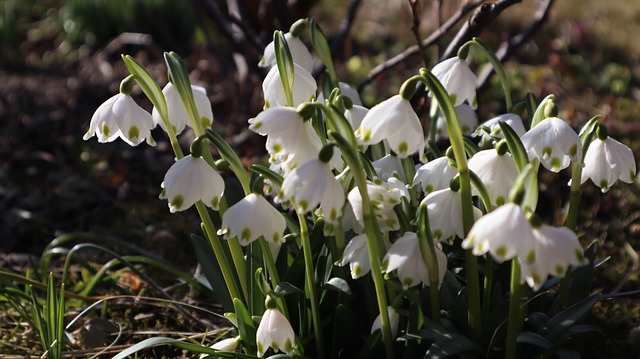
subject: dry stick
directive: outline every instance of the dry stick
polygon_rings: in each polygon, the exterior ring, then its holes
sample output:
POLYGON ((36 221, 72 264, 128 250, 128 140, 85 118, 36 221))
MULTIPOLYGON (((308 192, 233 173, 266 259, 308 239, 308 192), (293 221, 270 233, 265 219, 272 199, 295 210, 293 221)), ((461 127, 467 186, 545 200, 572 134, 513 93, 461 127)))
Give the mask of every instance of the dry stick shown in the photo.
MULTIPOLYGON (((547 20, 554 1, 555 0, 544 0, 539 3, 539 6, 530 24, 518 34, 509 40, 502 43, 496 53, 496 57, 502 62, 503 62, 514 53, 528 40, 534 35, 547 20)), ((480 88, 487 84, 490 75, 494 72, 493 67, 489 66, 481 72, 477 79, 477 86, 480 88)))
POLYGON ((332 57, 334 57, 336 53, 342 46, 354 22, 357 11, 362 0, 352 0, 349 6, 349 8, 346 16, 341 23, 340 30, 336 36, 331 42, 330 49, 332 57))
POLYGON ((425 47, 423 46, 419 30, 421 22, 419 4, 418 0, 409 0, 410 10, 411 8, 412 21, 413 19, 411 29, 415 37, 417 45, 419 49, 419 52, 423 60, 425 67, 429 68, 429 60, 427 56, 425 51, 425 47))
MULTIPOLYGON (((421 42, 423 47, 428 47, 432 45, 448 32, 469 12, 480 5, 484 0, 474 0, 465 4, 450 18, 441 26, 432 33, 431 35, 421 42)), ((358 86, 358 90, 362 90, 362 88, 371 82, 382 73, 398 65, 411 56, 417 53, 421 48, 417 45, 413 45, 404 50, 403 52, 387 60, 374 68, 368 73, 366 77, 358 86)))

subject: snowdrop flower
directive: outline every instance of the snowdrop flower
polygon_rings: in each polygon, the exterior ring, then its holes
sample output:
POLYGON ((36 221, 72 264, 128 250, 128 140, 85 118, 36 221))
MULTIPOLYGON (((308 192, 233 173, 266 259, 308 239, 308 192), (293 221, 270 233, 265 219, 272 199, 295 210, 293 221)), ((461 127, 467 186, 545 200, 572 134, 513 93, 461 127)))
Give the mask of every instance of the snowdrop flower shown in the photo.
POLYGON ((431 71, 434 76, 436 76, 452 99, 454 106, 458 106, 466 101, 473 109, 477 108, 476 91, 476 76, 471 70, 465 60, 456 56, 443 61, 434 66, 431 71))
POLYGON ((373 162, 372 164, 379 178, 384 181, 388 181, 391 177, 395 177, 399 179, 403 182, 407 182, 406 181, 400 157, 389 154, 373 162))
MULTIPOLYGON (((399 323, 400 315, 392 306, 387 306, 388 313, 390 324, 393 339, 395 339, 397 335, 399 323)), ((381 314, 379 314, 374 321, 371 328, 371 334, 378 330, 382 330, 381 314)))
POLYGON ((482 136, 478 146, 483 147, 489 144, 496 142, 495 140, 505 138, 498 123, 503 122, 510 126, 519 137, 521 137, 527 132, 520 116, 512 113, 506 113, 508 114, 503 114, 490 119, 481 124, 472 135, 474 137, 482 136))
MULTIPOLYGON (((309 50, 299 37, 294 36, 290 33, 285 33, 284 37, 289 48, 294 63, 297 64, 309 72, 312 72, 313 68, 313 59, 309 50)), ((268 44, 264 50, 263 55, 259 63, 259 67, 271 67, 276 65, 275 43, 273 41, 268 44)))
MULTIPOLYGON (((367 187, 367 191, 374 209, 374 214, 380 226, 380 230, 384 232, 399 229, 399 221, 393 207, 401 203, 401 197, 409 198, 408 192, 402 182, 392 177, 386 182, 379 181, 378 183, 368 182, 367 187)), ((358 188, 354 187, 349 193, 347 197, 353 209, 356 220, 363 226, 365 225, 362 210, 362 198, 358 188)))
POLYGON ((281 201, 291 201, 299 214, 303 214, 307 213, 320 205, 324 217, 327 222, 333 224, 337 224, 342 214, 342 208, 345 201, 345 195, 343 189, 331 171, 329 164, 319 159, 312 159, 291 171, 284 179, 278 198, 281 201))
POLYGON ((418 117, 412 107, 409 101, 403 98, 399 95, 395 95, 371 108, 364 117, 359 127, 356 131, 356 135, 359 141, 364 145, 368 145, 377 143, 386 140, 389 146, 399 157, 404 158, 409 156, 423 148, 424 144, 424 136, 422 126, 418 117))
MULTIPOLYGON (((492 204, 500 206, 507 202, 509 193, 519 175, 514 161, 510 154, 506 153, 506 143, 500 150, 494 149, 483 150, 476 153, 468 162, 469 169, 475 173, 480 178, 487 188, 492 204)), ((474 186, 473 193, 477 195, 477 191, 474 186)))
MULTIPOLYGON (((235 337, 233 338, 229 338, 221 340, 217 342, 210 346, 211 349, 228 352, 235 352, 238 346, 241 337, 235 337)), ((199 357, 202 359, 213 357, 212 355, 207 354, 203 354, 199 357)))
POLYGON ((99 143, 111 142, 119 137, 131 146, 136 146, 145 140, 150 145, 155 146, 155 142, 151 135, 151 130, 155 125, 149 113, 137 105, 133 99, 128 95, 120 92, 100 105, 92 117, 89 129, 82 139, 87 140, 96 134, 99 143))
MULTIPOLYGON (((162 91, 166 100, 169 120, 177 135, 184 130, 185 126, 191 127, 190 119, 184 103, 181 98, 177 88, 170 82, 165 85, 162 91)), ((192 85, 192 90, 196 106, 200 120, 204 128, 208 128, 213 123, 213 116, 211 104, 206 94, 206 90, 202 86, 192 85)), ((158 110, 154 107, 152 112, 153 120, 157 124, 166 132, 166 128, 158 110)))
MULTIPOLYGON (((476 128, 478 120, 475 110, 472 107, 465 103, 464 103, 455 107, 456 114, 463 134, 471 133, 472 130, 476 128)), ((446 120, 444 116, 440 110, 436 121, 436 136, 443 138, 449 138, 448 133, 446 125, 446 120)))
MULTIPOLYGON (((294 63, 294 75, 293 86, 291 90, 293 102, 292 106, 295 107, 314 98, 317 88, 316 82, 311 73, 306 70, 301 66, 294 63)), ((279 71, 277 66, 273 66, 263 81, 262 87, 265 101, 265 108, 284 106, 288 106, 287 101, 279 71)))
POLYGON ((188 155, 175 162, 169 169, 165 175, 162 185, 163 190, 160 196, 161 199, 168 199, 170 211, 172 213, 185 210, 189 208, 196 202, 201 200, 205 205, 216 210, 218 209, 219 201, 225 189, 225 185, 221 176, 201 157, 194 157, 188 155))
POLYGON ((449 165, 450 160, 446 156, 442 156, 419 167, 416 172, 412 182, 411 187, 414 187, 419 184, 424 193, 429 193, 433 191, 448 188, 453 177, 457 174, 457 170, 449 165))
POLYGON ((353 129, 359 128, 362 121, 368 112, 370 110, 365 107, 358 105, 354 104, 352 108, 345 110, 345 117, 353 129))
POLYGON ((241 245, 247 246, 262 235, 267 241, 277 243, 282 241, 282 236, 286 228, 286 223, 280 212, 269 203, 265 198, 254 193, 248 195, 225 211, 222 217, 222 224, 219 234, 224 234, 225 239, 237 237, 241 245))
POLYGON ((371 269, 366 234, 360 234, 353 237, 346 246, 341 259, 335 263, 337 266, 344 266, 349 263, 350 268, 350 272, 353 279, 359 278, 367 274, 371 269))
MULTIPOLYGON (((441 241, 445 241, 451 244, 455 236, 462 238, 464 237, 464 230, 462 212, 462 203, 459 191, 454 191, 449 188, 446 188, 429 193, 421 202, 421 205, 426 205, 429 217, 429 223, 435 238, 441 241)), ((478 209, 474 207, 474 213, 477 218, 482 214, 478 209)))
POLYGON ((575 233, 565 227, 556 227, 545 225, 541 225, 533 228, 533 235, 535 239, 534 248, 524 257, 519 259, 521 264, 522 282, 526 282, 535 292, 539 289, 545 281, 548 275, 563 277, 571 264, 576 266, 587 264, 587 261, 584 256, 583 249, 575 233))
POLYGON ((271 156, 271 162, 279 163, 285 173, 306 162, 316 157, 322 146, 320 139, 310 123, 304 121, 295 108, 289 107, 275 107, 264 110, 255 117, 249 120, 249 129, 262 135, 266 135, 267 139, 266 144, 267 150, 271 156))
POLYGON ((285 316, 279 311, 276 308, 275 300, 268 296, 265 302, 267 308, 264 313, 259 324, 256 334, 256 340, 258 352, 258 357, 263 357, 269 346, 275 351, 282 351, 291 356, 296 348, 294 331, 291 325, 285 316))
POLYGON ((636 165, 634 155, 630 148, 605 134, 603 140, 599 136, 594 139, 587 149, 584 160, 584 166, 581 178, 581 185, 589 178, 604 192, 608 191, 610 187, 620 180, 627 183, 633 183, 636 175, 636 165))
POLYGON ((551 117, 544 120, 524 134, 521 138, 523 144, 528 153, 530 159, 538 158, 545 168, 556 173, 569 166, 571 161, 577 162, 581 161, 581 144, 580 139, 575 131, 564 121, 556 117, 551 117))
POLYGON ((473 254, 479 256, 489 252, 498 263, 511 259, 517 255, 525 258, 532 249, 535 241, 533 234, 533 230, 522 208, 515 204, 508 203, 483 216, 476 221, 462 243, 462 248, 467 249, 473 248, 473 254))
MULTIPOLYGON (((338 85, 340 92, 343 96, 349 97, 349 98, 354 106, 362 107, 362 102, 359 94, 357 90, 348 84, 343 82, 339 82, 338 85)), ((321 91, 318 96, 318 102, 323 103, 325 102, 324 96, 321 91)), ((357 126, 352 127, 357 129, 357 126)))
MULTIPOLYGON (((417 234, 413 232, 406 232, 403 236, 397 239, 392 245, 383 258, 382 268, 384 273, 390 273, 395 269, 404 289, 423 283, 429 286, 429 273, 420 249, 417 234)), ((437 259, 439 280, 438 285, 442 283, 447 266, 446 256, 441 249, 436 247, 436 255, 437 259)))

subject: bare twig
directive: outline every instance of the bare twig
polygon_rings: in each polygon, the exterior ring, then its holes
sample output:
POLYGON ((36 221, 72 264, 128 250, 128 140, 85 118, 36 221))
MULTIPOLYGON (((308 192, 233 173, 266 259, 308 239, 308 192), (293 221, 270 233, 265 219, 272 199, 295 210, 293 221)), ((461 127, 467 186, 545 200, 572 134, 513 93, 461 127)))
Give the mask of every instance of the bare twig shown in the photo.
MULTIPOLYGON (((514 53, 539 30, 541 26, 545 23, 548 18, 550 10, 555 0, 542 0, 530 24, 518 34, 510 39, 502 43, 496 53, 497 58, 502 62, 503 62, 514 53)), ((493 67, 489 66, 480 73, 477 79, 478 88, 484 87, 493 71, 493 67)))
POLYGON ((422 39, 419 32, 420 24, 421 24, 419 4, 418 0, 409 0, 409 2, 412 18, 412 25, 411 29, 415 37, 417 45, 419 49, 419 52, 424 62, 425 67, 429 67, 429 60, 426 54, 425 49, 422 43, 422 39))
MULTIPOLYGON (((429 47, 437 41, 444 35, 469 12, 480 5, 484 0, 470 0, 464 4, 456 13, 424 40, 422 42, 422 47, 429 47)), ((358 86, 359 91, 382 73, 396 66, 404 61, 411 56, 417 53, 420 49, 417 45, 413 45, 405 50, 401 53, 389 59, 371 70, 363 81, 358 86)))
POLYGON ((464 43, 479 35, 501 12, 510 6, 520 2, 523 0, 499 0, 493 3, 484 3, 479 7, 466 24, 460 29, 455 37, 442 55, 442 59, 452 57, 464 43))

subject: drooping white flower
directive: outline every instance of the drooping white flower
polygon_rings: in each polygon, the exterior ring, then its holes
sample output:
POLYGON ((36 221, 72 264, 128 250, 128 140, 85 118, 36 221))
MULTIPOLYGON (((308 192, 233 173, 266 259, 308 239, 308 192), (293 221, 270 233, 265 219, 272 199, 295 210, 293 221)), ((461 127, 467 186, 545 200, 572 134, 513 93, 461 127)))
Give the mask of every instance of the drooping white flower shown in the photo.
MULTIPOLYGON (((367 191, 374 209, 374 214, 380 226, 380 230, 384 232, 399 229, 399 221, 393 207, 401 203, 402 197, 408 198, 409 196, 404 184, 397 179, 393 177, 386 182, 381 181, 377 183, 367 182, 367 191)), ((354 187, 347 196, 348 200, 352 207, 356 219, 362 226, 366 225, 364 221, 362 207, 362 198, 358 188, 354 187)))
POLYGON ((415 187, 416 185, 420 185, 422 190, 426 193, 450 187, 450 182, 457 173, 457 170, 449 165, 449 160, 446 156, 442 156, 431 161, 419 167, 416 172, 412 182, 411 187, 415 187))
POLYGON ((266 309, 262 317, 256 333, 257 353, 258 357, 263 357, 269 346, 275 351, 282 351, 291 356, 296 347, 295 340, 295 335, 290 323, 284 315, 274 307, 266 309))
POLYGON ((280 201, 285 201, 290 200, 295 207, 298 213, 303 214, 315 209, 319 204, 325 219, 328 223, 336 224, 342 215, 342 209, 345 199, 344 190, 331 171, 329 164, 322 161, 316 158, 305 163, 294 169, 285 177, 278 197, 280 201))
POLYGON ((523 144, 528 153, 529 159, 538 158, 544 167, 553 172, 557 172, 568 167, 571 161, 580 162, 582 153, 580 139, 576 132, 562 119, 555 117, 551 117, 543 120, 534 127, 525 133, 521 138, 523 144))
POLYGON ((345 110, 345 117, 353 129, 359 128, 362 121, 370 109, 359 105, 355 105, 350 109, 345 110))
MULTIPOLYGON (((515 163, 510 154, 506 153, 499 155, 496 149, 481 150, 471 157, 468 162, 469 169, 475 173, 482 181, 485 185, 491 198, 492 204, 499 205, 506 203, 510 190, 514 186, 518 173, 515 163)), ((473 193, 477 195, 477 191, 474 186, 473 193)))
MULTIPOLYGON (((210 346, 211 349, 228 352, 235 352, 238 346, 241 337, 235 337, 233 338, 229 338, 221 340, 217 342, 210 346)), ((210 358, 212 356, 208 354, 200 354, 200 359, 210 358)))
MULTIPOLYGON (((354 106, 362 107, 362 102, 359 94, 357 90, 348 84, 343 82, 339 82, 338 85, 340 92, 343 96, 347 96, 352 102, 354 106)), ((325 99, 323 94, 324 93, 320 92, 317 98, 319 103, 324 103, 325 99)), ((358 127, 355 125, 354 129, 358 127)))
MULTIPOLYGON (((184 130, 185 126, 191 127, 191 122, 185 105, 181 98, 177 88, 170 82, 165 85, 162 91, 166 101, 169 121, 178 135, 184 130)), ((208 128, 213 123, 213 116, 211 104, 206 94, 205 88, 197 85, 191 85, 194 99, 200 120, 204 128, 208 128)), ((159 125, 166 132, 165 124, 155 106, 152 112, 154 122, 159 125)))
POLYGON ((247 246, 262 235, 267 241, 276 243, 281 242, 283 234, 286 228, 286 223, 280 212, 271 205, 265 198, 254 193, 251 193, 225 211, 222 217, 222 222, 220 234, 224 234, 225 239, 237 237, 241 245, 247 246))
POLYGON ((399 157, 404 158, 413 154, 423 148, 424 138, 422 126, 418 117, 411 105, 409 101, 403 98, 399 95, 395 95, 371 108, 364 117, 359 127, 356 131, 356 135, 359 141, 364 145, 377 144, 385 139, 389 146, 399 157))
POLYGON ((350 272, 353 279, 359 278, 367 274, 371 269, 371 264, 370 262, 366 234, 360 234, 353 237, 347 244, 345 248, 341 259, 335 265, 342 266, 349 264, 350 268, 350 272))
MULTIPOLYGON (((388 250, 383 259, 382 267, 384 273, 389 273, 395 270, 402 284, 404 289, 423 283, 430 286, 428 269, 423 259, 418 240, 417 234, 413 232, 406 232, 403 236, 397 239, 388 250)), ((445 255, 440 248, 436 247, 436 254, 438 267, 439 285, 441 284, 444 277, 447 266, 447 260, 445 255)))
MULTIPOLYGON (((400 314, 391 306, 387 306, 388 313, 390 324, 390 328, 392 333, 392 337, 395 339, 396 338, 399 324, 400 314)), ((380 313, 374 321, 371 328, 371 334, 378 330, 382 330, 382 321, 380 313)))
POLYGON ((401 182, 406 182, 404 171, 402 165, 401 159, 397 156, 391 155, 393 154, 389 154, 373 162, 372 164, 379 178, 384 181, 388 181, 392 177, 397 177, 401 182))
MULTIPOLYGON (((290 51, 294 63, 297 64, 309 72, 312 72, 313 68, 313 58, 308 48, 299 38, 294 36, 290 33, 285 33, 284 36, 290 51)), ((276 65, 276 58, 274 42, 268 44, 264 50, 263 55, 259 63, 259 66, 264 67, 271 67, 276 65)))
POLYGON ((539 289, 545 281, 548 275, 563 277, 570 265, 578 266, 586 264, 587 261, 584 256, 583 249, 575 233, 565 227, 556 227, 545 225, 533 228, 533 235, 535 239, 535 246, 530 252, 520 258, 522 282, 526 282, 535 292, 539 289))
POLYGON ((532 227, 525 215, 522 208, 512 203, 508 203, 483 216, 476 221, 462 243, 462 248, 467 249, 473 248, 473 254, 477 256, 482 255, 489 252, 498 263, 511 259, 517 255, 521 257, 526 257, 534 247, 535 240, 532 227))
POLYGON ((458 106, 466 101, 473 109, 477 108, 476 91, 476 76, 471 70, 465 60, 456 56, 443 61, 434 66, 431 71, 433 75, 437 77, 451 98, 454 103, 454 106, 458 106))
POLYGON ((119 137, 131 146, 136 146, 145 140, 150 145, 155 146, 155 142, 150 132, 155 126, 150 114, 136 104, 134 100, 130 96, 123 93, 120 93, 110 98, 97 108, 92 117, 89 129, 82 139, 87 140, 95 135, 100 143, 111 142, 119 137))
POLYGON ((497 116, 486 121, 479 125, 475 132, 471 135, 474 137, 481 136, 479 144, 480 147, 484 147, 489 144, 494 144, 497 140, 505 138, 499 125, 500 122, 503 122, 511 127, 518 136, 521 137, 527 132, 520 116, 513 113, 508 113, 497 116))
POLYGON ((163 190, 160 196, 161 199, 167 199, 171 213, 188 209, 197 201, 201 201, 209 207, 217 210, 221 198, 225 188, 225 183, 221 176, 201 157, 194 157, 188 155, 175 162, 169 169, 165 175, 162 185, 163 190))
POLYGON ((250 125, 249 129, 260 134, 267 136, 266 147, 271 157, 270 161, 273 163, 279 163, 286 174, 296 167, 316 157, 322 146, 320 139, 310 123, 304 121, 295 108, 289 107, 273 107, 260 112, 256 117, 249 120, 250 125))
POLYGON ((636 165, 633 153, 629 147, 608 136, 603 140, 597 137, 590 144, 585 155, 584 162, 584 166, 581 178, 581 185, 590 177, 594 184, 601 188, 602 192, 605 192, 619 180, 628 183, 633 183, 636 175, 636 165))
MULTIPOLYGON (((475 110, 470 106, 466 102, 455 107, 456 113, 461 130, 463 134, 468 134, 472 132, 476 127, 478 122, 477 116, 475 110)), ((443 138, 449 138, 446 124, 446 120, 442 112, 438 112, 438 116, 436 122, 436 136, 443 138)))
MULTIPOLYGON (((293 103, 292 106, 295 107, 314 98, 317 88, 317 84, 311 73, 306 70, 301 66, 294 63, 294 75, 293 86, 291 90, 293 103)), ((273 66, 263 81, 262 87, 265 101, 265 108, 284 106, 288 106, 287 101, 279 71, 277 66, 273 66)))
MULTIPOLYGON (((456 235, 462 239, 464 236, 464 229, 462 211, 462 201, 459 191, 452 191, 449 187, 429 193, 420 203, 426 205, 429 217, 429 223, 435 238, 441 241, 451 243, 456 235)), ((474 216, 479 217, 481 212, 474 206, 474 216)))

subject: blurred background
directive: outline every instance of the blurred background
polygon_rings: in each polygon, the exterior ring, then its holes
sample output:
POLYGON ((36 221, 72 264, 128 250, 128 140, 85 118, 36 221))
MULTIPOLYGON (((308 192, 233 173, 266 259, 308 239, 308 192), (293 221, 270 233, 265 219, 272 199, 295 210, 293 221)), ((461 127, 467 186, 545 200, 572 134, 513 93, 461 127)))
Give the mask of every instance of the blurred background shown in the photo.
MULTIPOLYGON (((100 145, 95 138, 82 141, 95 108, 118 91, 119 82, 128 74, 119 56, 129 53, 146 66, 162 86, 167 82, 163 51, 176 51, 184 58, 193 83, 206 87, 214 112, 214 128, 230 142, 247 163, 263 161, 263 138, 247 132, 246 121, 262 110, 261 84, 265 71, 256 66, 275 29, 287 29, 297 18, 315 17, 330 41, 341 80, 358 87, 368 107, 398 91, 400 84, 424 65, 433 66, 480 7, 480 1, 438 0, 417 1, 420 18, 418 32, 423 40, 458 14, 460 18, 421 55, 412 54, 381 72, 379 66, 416 43, 412 29, 413 19, 408 0, 236 0, 0 0, 0 267, 22 254, 38 256, 50 241, 61 234, 79 232, 103 234, 133 242, 186 267, 195 266, 189 235, 200 230, 194 213, 169 214, 166 202, 158 200, 161 180, 174 158, 161 130, 152 132, 158 144, 154 149, 144 144, 133 148, 120 141, 100 145)), ((505 65, 512 79, 514 100, 519 101, 530 91, 540 100, 553 92, 562 118, 578 128, 594 115, 602 114, 612 136, 631 146, 637 155, 640 151, 640 3, 636 0, 601 1, 591 0, 526 0, 509 2, 500 15, 481 24, 478 36, 496 50, 517 39, 523 42, 505 53, 505 65)), ((593 291, 624 291, 638 288, 639 205, 638 186, 617 185, 603 197, 592 185, 586 185, 581 228, 589 228, 584 241, 601 240, 602 256, 612 256, 605 269, 597 273, 593 291)), ((608 338, 596 337, 593 347, 618 348, 621 358, 634 347, 634 330, 640 323, 640 307, 635 300, 618 300, 598 304, 593 319, 613 334, 608 338)), ((479 120, 485 120, 501 112, 501 92, 495 79, 489 76, 479 91, 479 120)), ((550 212, 542 215, 559 223, 568 178, 546 184, 549 196, 541 199, 550 212)), ((152 110, 136 86, 134 96, 145 109, 152 110)), ((190 134, 182 135, 186 147, 190 134)))

